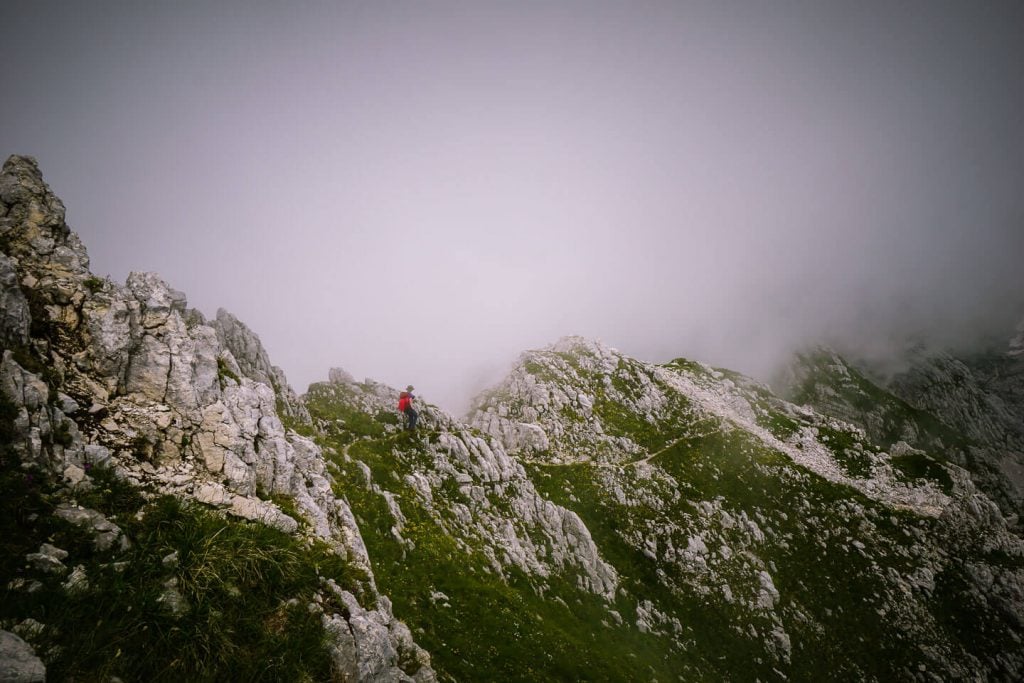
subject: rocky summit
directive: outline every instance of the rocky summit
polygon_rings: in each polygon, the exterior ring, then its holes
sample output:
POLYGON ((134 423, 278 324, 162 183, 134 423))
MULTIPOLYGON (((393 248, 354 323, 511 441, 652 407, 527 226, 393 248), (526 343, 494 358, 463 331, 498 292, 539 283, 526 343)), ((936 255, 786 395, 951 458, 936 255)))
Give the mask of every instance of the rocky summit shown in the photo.
POLYGON ((462 420, 426 404, 416 433, 405 430, 395 409, 399 391, 335 368, 300 397, 248 327, 223 309, 209 320, 156 274, 132 273, 122 285, 91 274, 85 250, 31 158, 11 157, 0 174, 0 466, 4 505, 0 535, 0 680, 296 680, 389 681, 1024 680, 1024 544, 1020 527, 1024 377, 1019 329, 1004 349, 970 359, 924 351, 899 375, 883 377, 823 347, 799 355, 775 389, 744 376, 681 358, 660 365, 639 361, 592 340, 573 337, 522 355, 504 380, 479 396, 462 420))

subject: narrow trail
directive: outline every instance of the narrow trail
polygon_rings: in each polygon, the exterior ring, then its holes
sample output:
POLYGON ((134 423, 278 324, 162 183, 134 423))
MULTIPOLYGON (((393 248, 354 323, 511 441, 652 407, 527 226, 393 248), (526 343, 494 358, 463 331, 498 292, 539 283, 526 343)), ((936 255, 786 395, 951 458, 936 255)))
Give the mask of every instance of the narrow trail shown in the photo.
POLYGON ((702 434, 686 435, 671 441, 659 450, 644 457, 627 463, 628 466, 635 466, 641 463, 647 463, 653 458, 658 456, 666 452, 680 443, 687 440, 702 439, 715 434, 722 433, 723 429, 718 429, 702 434))
POLYGON ((652 459, 670 450, 683 441, 701 439, 725 431, 720 428, 703 434, 689 434, 674 439, 658 450, 638 459, 620 463, 597 462, 589 460, 580 460, 569 462, 553 462, 544 460, 527 458, 515 456, 518 461, 524 464, 535 465, 541 467, 566 467, 584 464, 597 468, 622 470, 627 467, 634 467, 643 463, 647 463, 652 459))

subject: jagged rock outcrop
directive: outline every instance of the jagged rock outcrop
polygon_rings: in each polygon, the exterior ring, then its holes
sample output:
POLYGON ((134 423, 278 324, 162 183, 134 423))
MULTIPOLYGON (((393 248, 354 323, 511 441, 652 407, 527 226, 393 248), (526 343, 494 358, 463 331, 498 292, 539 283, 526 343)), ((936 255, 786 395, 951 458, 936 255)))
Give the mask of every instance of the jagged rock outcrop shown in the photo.
POLYGON ((908 358, 908 367, 887 379, 872 375, 870 368, 856 368, 831 349, 821 348, 798 355, 778 383, 790 398, 822 412, 861 426, 878 447, 887 448, 900 440, 966 468, 977 485, 1011 516, 1024 513, 1024 363, 1013 354, 1013 341, 1007 350, 960 359, 948 353, 915 348, 908 358))
MULTIPOLYGON (((313 533, 364 569, 373 595, 372 571, 348 504, 334 496, 318 445, 283 427, 278 408, 298 422, 308 419, 279 369, 272 366, 255 334, 223 310, 212 325, 187 305, 186 297, 152 273, 131 273, 123 286, 91 275, 85 248, 64 221, 64 206, 45 184, 34 159, 11 156, 0 175, 0 297, 5 303, 1 332, 5 347, 0 364, 0 388, 16 409, 13 446, 24 467, 65 480, 70 488, 89 486, 88 467, 103 465, 147 489, 191 498, 242 517, 295 533, 300 522, 265 498, 277 494, 289 496, 313 533)), ((385 635, 401 630, 384 600, 373 617, 393 627, 385 635)), ((409 678, 396 664, 376 674, 401 681, 409 678)), ((354 658, 376 656, 370 651, 357 642, 354 658)), ((432 678, 429 665, 417 674, 419 681, 432 678)), ((405 640, 390 647, 410 647, 405 640)))
MULTIPOLYGON (((569 337, 548 348, 524 354, 505 381, 479 398, 470 417, 471 424, 498 437, 513 434, 508 447, 555 502, 579 511, 599 547, 629 548, 630 575, 620 588, 637 601, 630 617, 642 631, 664 638, 684 677, 732 677, 741 669, 734 654, 743 651, 751 667, 743 677, 887 679, 964 679, 1017 680, 1024 668, 1018 647, 1024 610, 1024 542, 963 469, 900 442, 879 448, 862 427, 779 399, 767 386, 733 373, 681 359, 658 366, 637 361, 595 342, 569 337), (520 440, 524 424, 543 431, 543 438, 520 440), (685 664, 695 650, 712 661, 685 664), (851 625, 872 622, 870 633, 851 625), (893 649, 883 664, 876 652, 893 649), (730 662, 716 668, 716 653, 730 662)), ((845 384, 839 381, 828 395, 840 406, 845 384)), ((901 402, 880 388, 873 403, 901 402)), ((881 420, 871 426, 882 431, 906 426, 881 420)))
POLYGON ((972 469, 979 472, 979 483, 986 487, 1007 510, 1019 515, 1024 512, 1024 361, 1019 354, 1019 332, 1005 348, 962 358, 943 352, 920 349, 911 359, 909 368, 891 377, 887 383, 892 392, 915 407, 927 411, 958 432, 966 439, 972 469))
POLYGON ((308 413, 289 384, 282 369, 271 364, 269 357, 258 338, 247 326, 225 310, 219 308, 213 325, 223 346, 230 351, 236 362, 241 375, 272 388, 279 403, 279 411, 284 416, 306 424, 310 421, 308 413))
MULTIPOLYGON (((432 405, 420 406, 420 429, 431 434, 427 442, 389 442, 388 448, 396 462, 413 455, 420 465, 397 481, 377 480, 365 463, 360 468, 367 488, 386 502, 393 524, 393 532, 400 540, 405 521, 402 506, 415 505, 422 508, 447 534, 479 549, 488 558, 492 571, 504 576, 511 568, 539 578, 568 572, 583 589, 610 600, 618 587, 615 570, 602 559, 586 527, 576 514, 540 496, 520 463, 508 456, 500 442, 483 438, 432 405)), ((311 385, 306 397, 315 422, 325 433, 358 425, 367 416, 393 416, 399 391, 376 382, 356 383, 348 373, 335 369, 330 372, 331 382, 311 385)), ((396 419, 380 424, 379 434, 402 439, 396 419)), ((342 459, 359 462, 348 443, 342 459)))
MULTIPOLYGON (((613 465, 650 457, 653 443, 660 448, 671 446, 673 430, 680 424, 704 424, 712 431, 724 426, 745 430, 825 479, 857 488, 870 497, 938 514, 947 502, 945 495, 925 482, 914 488, 883 466, 871 467, 860 476, 838 461, 833 447, 818 438, 821 429, 854 429, 847 425, 838 425, 776 398, 766 386, 736 374, 727 377, 721 372, 697 364, 669 367, 641 363, 597 342, 569 336, 541 352, 527 352, 502 384, 481 396, 470 415, 470 424, 494 436, 517 435, 529 430, 538 436, 526 443, 515 437, 509 447, 551 462, 592 460, 613 465), (793 426, 792 430, 772 430, 775 414, 793 426), (538 444, 548 444, 549 451, 538 450, 538 444)), ((856 437, 852 446, 866 460, 881 466, 885 455, 868 452, 856 437)))

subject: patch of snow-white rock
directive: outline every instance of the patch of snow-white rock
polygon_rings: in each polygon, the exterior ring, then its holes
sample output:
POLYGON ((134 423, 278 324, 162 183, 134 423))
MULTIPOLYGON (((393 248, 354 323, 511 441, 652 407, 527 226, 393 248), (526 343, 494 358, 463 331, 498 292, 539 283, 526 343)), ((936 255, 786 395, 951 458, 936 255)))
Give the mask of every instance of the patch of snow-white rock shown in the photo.
MULTIPOLYGON (((311 533, 329 542, 372 577, 366 549, 347 503, 334 497, 319 446, 284 427, 277 410, 280 405, 296 421, 309 420, 279 369, 272 365, 254 333, 223 310, 212 323, 187 305, 186 297, 152 273, 131 273, 123 286, 91 275, 84 246, 64 222, 64 206, 45 184, 34 160, 11 156, 0 174, 0 232, 7 252, 0 255, 0 299, 4 304, 0 332, 5 344, 33 344, 26 354, 47 357, 49 380, 21 366, 10 349, 0 359, 0 389, 16 408, 14 447, 25 468, 63 479, 69 487, 89 486, 88 467, 102 465, 147 489, 188 497, 293 533, 306 521, 311 533), (297 521, 263 498, 275 494, 290 496, 305 519, 297 521), (30 340, 26 334, 32 322, 57 330, 45 340, 30 340), (29 299, 40 303, 36 309, 26 305, 29 299)), ((116 540, 117 532, 86 512, 69 509, 61 513, 91 529, 99 543, 116 540)), ((400 629, 392 615, 379 613, 392 632, 400 629)), ((360 661, 369 654, 358 651, 353 655, 360 661)))

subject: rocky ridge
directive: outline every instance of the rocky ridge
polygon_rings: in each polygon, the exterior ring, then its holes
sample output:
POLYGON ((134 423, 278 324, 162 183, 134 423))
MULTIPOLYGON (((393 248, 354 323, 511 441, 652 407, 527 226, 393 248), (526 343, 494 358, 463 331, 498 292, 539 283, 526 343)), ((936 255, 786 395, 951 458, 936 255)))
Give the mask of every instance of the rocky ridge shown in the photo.
POLYGON ((961 359, 947 352, 917 348, 909 355, 906 369, 887 377, 873 371, 869 364, 853 365, 829 348, 819 348, 798 354, 778 383, 784 393, 793 400, 861 426, 874 444, 883 445, 900 440, 965 468, 978 486, 999 505, 1015 524, 1024 510, 1024 381, 1024 363, 1016 352, 1016 336, 1005 349, 961 359))
POLYGON ((1024 544, 997 507, 959 466, 897 440, 880 447, 857 424, 779 399, 766 386, 742 376, 682 359, 660 366, 642 363, 594 342, 569 337, 547 349, 525 353, 504 383, 479 398, 469 423, 494 435, 510 435, 509 452, 523 459, 539 490, 580 513, 602 551, 619 544, 631 550, 630 563, 651 578, 638 582, 636 568, 622 587, 639 598, 633 619, 666 638, 686 677, 714 675, 814 679, 822 676, 913 680, 981 678, 1014 681, 1024 670, 1018 646, 1024 623, 1024 544), (718 669, 715 652, 728 656, 729 664, 718 669), (854 623, 874 624, 867 632, 854 623))
POLYGON ((948 498, 930 481, 907 482, 885 463, 886 455, 866 447, 863 433, 856 427, 786 402, 774 396, 767 386, 745 377, 694 364, 669 366, 643 364, 599 343, 571 336, 543 351, 526 353, 503 383, 485 395, 471 413, 470 424, 507 442, 514 453, 543 454, 554 462, 576 462, 593 459, 618 465, 637 457, 649 458, 651 442, 664 449, 674 440, 693 436, 691 431, 670 433, 678 425, 702 425, 709 429, 739 429, 760 439, 766 446, 784 453, 799 465, 832 482, 854 487, 869 497, 935 516, 948 504, 948 498), (865 476, 854 476, 819 433, 831 429, 848 430, 854 447, 871 465, 865 476), (646 429, 621 429, 631 420, 639 420, 632 426, 649 427, 655 441, 639 444, 634 437, 651 438, 646 429), (774 429, 770 419, 777 414, 793 429, 774 429))
POLYGON ((346 481, 362 479, 366 488, 385 502, 392 520, 391 532, 400 543, 407 543, 402 534, 406 519, 401 506, 416 505, 447 535, 485 555, 494 574, 504 577, 510 567, 537 578, 570 571, 580 588, 610 600, 617 588, 617 574, 600 556, 585 525, 576 514, 539 496, 521 463, 508 456, 499 441, 481 436, 436 407, 425 403, 420 409, 421 430, 429 433, 429 439, 420 440, 403 432, 395 418, 396 390, 368 379, 360 384, 338 368, 330 372, 331 382, 312 385, 304 398, 322 433, 343 436, 330 461, 336 470, 355 464, 361 476, 338 477, 346 481), (370 464, 375 454, 393 463, 414 458, 414 469, 395 482, 395 470, 388 470, 388 478, 376 478, 370 464), (360 426, 346 423, 346 416, 373 416, 377 421, 369 433, 353 434, 360 426))
POLYGON ((356 597, 345 591, 342 610, 321 607, 324 623, 336 637, 336 669, 358 672, 357 680, 433 680, 428 656, 413 643, 406 628, 392 615, 388 599, 376 593, 370 562, 347 503, 334 496, 319 446, 284 426, 280 415, 299 423, 309 418, 278 368, 273 367, 255 334, 223 310, 212 323, 187 305, 186 297, 151 273, 131 273, 123 286, 91 274, 85 247, 65 223, 65 207, 47 187, 33 159, 14 156, 5 163, 0 178, 0 299, 4 304, 0 333, 5 346, 0 364, 0 389, 15 411, 11 444, 23 471, 63 480, 69 500, 92 486, 92 468, 112 469, 118 477, 151 493, 185 497, 293 534, 300 531, 329 544, 339 555, 362 568, 374 608, 355 610, 356 597), (294 500, 294 509, 285 512, 273 497, 294 500))
MULTIPOLYGON (((156 275, 132 273, 123 286, 92 276, 84 249, 31 159, 12 157, 0 175, 0 334, 4 350, 0 368, 0 475, 29 492, 11 518, 38 531, 32 546, 22 543, 5 577, 1 641, 34 677, 41 665, 29 646, 46 642, 52 626, 35 619, 68 603, 92 611, 90 592, 136 579, 141 564, 159 581, 154 607, 170 620, 190 620, 202 612, 195 597, 218 592, 229 607, 242 595, 235 583, 198 590, 183 568, 216 547, 188 550, 200 527, 232 548, 278 548, 267 568, 289 563, 315 580, 313 593, 270 595, 264 628, 275 638, 312 613, 327 638, 332 677, 343 680, 725 680, 1018 680, 1024 676, 1024 543, 999 494, 1000 468, 981 478, 975 448, 1012 447, 1019 354, 965 367, 943 362, 941 373, 897 391, 868 382, 837 354, 824 355, 818 371, 796 376, 808 399, 790 403, 749 377, 682 359, 661 365, 640 362, 596 342, 573 337, 523 355, 504 382, 482 395, 464 423, 427 404, 417 434, 404 432, 394 409, 396 390, 336 369, 298 398, 251 330, 223 310, 210 322, 156 275), (912 387, 938 385, 946 400, 912 405, 912 387), (27 608, 48 591, 56 594, 45 610, 27 608), (257 523, 227 525, 224 515, 257 523)), ((57 646, 39 652, 45 660, 75 657, 57 646)))

